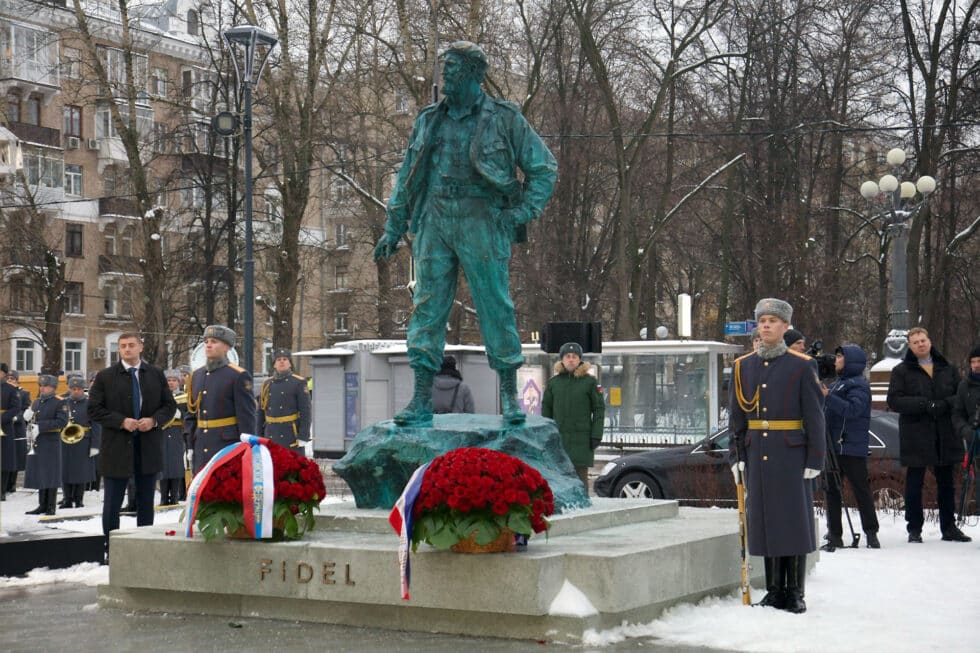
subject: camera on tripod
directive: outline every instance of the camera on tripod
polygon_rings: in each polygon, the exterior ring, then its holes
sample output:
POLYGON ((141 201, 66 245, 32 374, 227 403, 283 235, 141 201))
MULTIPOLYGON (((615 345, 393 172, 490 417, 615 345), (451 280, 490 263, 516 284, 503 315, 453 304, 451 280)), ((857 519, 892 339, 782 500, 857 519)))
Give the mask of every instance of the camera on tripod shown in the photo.
POLYGON ((822 341, 816 339, 806 353, 808 355, 816 361, 818 368, 818 375, 821 380, 832 379, 837 376, 836 367, 836 355, 824 353, 822 341))

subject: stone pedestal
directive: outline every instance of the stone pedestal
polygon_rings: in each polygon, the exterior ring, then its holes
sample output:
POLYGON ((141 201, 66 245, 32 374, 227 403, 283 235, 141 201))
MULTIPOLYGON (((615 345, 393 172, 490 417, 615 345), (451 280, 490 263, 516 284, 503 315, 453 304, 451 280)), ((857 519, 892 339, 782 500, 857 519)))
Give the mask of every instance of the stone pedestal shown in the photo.
POLYGON ((359 508, 392 508, 416 468, 442 454, 459 447, 481 447, 500 451, 516 457, 538 470, 548 482, 554 495, 556 512, 589 506, 589 497, 571 462, 563 450, 559 433, 553 420, 529 414, 524 425, 514 425, 504 422, 500 415, 466 414, 435 415, 432 427, 400 427, 391 420, 379 422, 359 432, 348 452, 332 469, 349 484, 359 508))
MULTIPOLYGON (((315 531, 299 542, 228 541, 207 543, 200 537, 165 536, 166 525, 112 533, 109 585, 99 587, 99 605, 135 610, 212 614, 227 618, 251 616, 374 627, 554 641, 578 641, 587 629, 607 629, 625 622, 646 623, 674 604, 731 592, 738 587, 740 575, 737 514, 732 510, 680 509, 674 501, 596 499, 593 506, 554 517, 548 538, 535 536, 524 552, 477 555, 459 554, 422 545, 412 557, 411 600, 400 599, 397 538, 387 523, 387 510, 360 510, 348 503, 324 505, 315 531)), ((761 576, 763 565, 755 560, 753 576, 761 576)))

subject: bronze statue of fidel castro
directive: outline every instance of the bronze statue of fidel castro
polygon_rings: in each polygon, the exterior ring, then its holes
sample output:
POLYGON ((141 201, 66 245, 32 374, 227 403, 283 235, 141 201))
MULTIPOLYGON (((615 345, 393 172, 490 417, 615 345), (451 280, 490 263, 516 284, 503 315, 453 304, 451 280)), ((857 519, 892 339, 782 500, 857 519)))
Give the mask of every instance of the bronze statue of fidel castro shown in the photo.
POLYGON ((405 231, 411 231, 417 283, 407 339, 408 357, 415 376, 413 398, 394 418, 398 425, 426 426, 432 423, 432 382, 442 363, 447 320, 456 291, 458 271, 461 266, 470 287, 490 365, 499 374, 502 411, 506 422, 519 425, 525 420, 516 397, 516 370, 524 363, 509 288, 509 264, 511 244, 526 239, 526 224, 539 216, 554 190, 558 163, 516 105, 487 95, 480 87, 489 61, 480 46, 463 40, 450 45, 442 57, 443 99, 421 110, 414 123, 409 142, 388 206, 385 232, 375 248, 375 259, 392 257, 405 231), (524 180, 517 178, 518 167, 524 180))

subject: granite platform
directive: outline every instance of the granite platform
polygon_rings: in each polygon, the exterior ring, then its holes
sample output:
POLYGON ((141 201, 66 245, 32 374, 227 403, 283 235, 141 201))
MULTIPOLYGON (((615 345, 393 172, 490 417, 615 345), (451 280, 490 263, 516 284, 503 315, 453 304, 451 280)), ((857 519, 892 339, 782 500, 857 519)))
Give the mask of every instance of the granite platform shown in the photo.
MULTIPOLYGON (((173 524, 112 533, 109 584, 99 587, 99 604, 133 610, 274 618, 406 630, 554 641, 579 641, 587 630, 651 621, 671 605, 729 593, 738 588, 740 576, 737 514, 734 510, 679 508, 675 501, 595 499, 592 507, 554 516, 548 537, 534 536, 524 552, 472 555, 440 551, 423 544, 411 558, 411 599, 402 601, 400 593, 397 538, 387 522, 388 511, 358 509, 349 502, 322 505, 316 530, 297 542, 229 540, 207 543, 201 536, 185 539, 182 530, 171 536, 173 524)), ((755 560, 753 576, 761 577, 763 565, 755 560)))

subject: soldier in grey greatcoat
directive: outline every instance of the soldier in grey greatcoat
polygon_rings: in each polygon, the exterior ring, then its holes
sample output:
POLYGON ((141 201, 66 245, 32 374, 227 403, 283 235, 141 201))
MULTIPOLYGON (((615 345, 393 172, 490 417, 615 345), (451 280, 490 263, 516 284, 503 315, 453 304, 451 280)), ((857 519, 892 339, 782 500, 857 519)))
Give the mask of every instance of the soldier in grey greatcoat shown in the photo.
POLYGON ((38 376, 39 395, 25 416, 28 426, 28 438, 34 440, 33 453, 27 456, 24 488, 39 489, 39 504, 37 508, 26 513, 54 515, 56 511, 56 502, 57 492, 62 480, 61 467, 61 431, 68 423, 68 409, 66 403, 56 395, 57 378, 52 375, 43 374, 38 376))
POLYGON ((83 438, 72 445, 62 441, 62 477, 63 499, 58 507, 62 508, 83 507, 83 497, 86 486, 95 480, 95 471, 94 456, 99 453, 101 428, 99 424, 91 424, 88 415, 88 400, 85 380, 78 375, 68 380, 69 395, 65 402, 68 410, 69 422, 78 425, 83 431, 83 438))
POLYGON ((288 349, 275 349, 273 353, 274 374, 263 382, 260 393, 257 417, 257 427, 260 434, 278 444, 288 447, 306 447, 310 441, 311 405, 306 379, 292 372, 291 353, 288 349))
POLYGON ((813 479, 822 471, 826 446, 822 391, 811 358, 787 348, 783 336, 791 321, 792 307, 783 300, 768 298, 760 301, 755 310, 761 342, 757 350, 734 361, 730 425, 734 446, 730 447, 734 471, 744 470, 749 554, 765 557, 767 594, 760 604, 798 613, 805 612, 804 587, 807 553, 817 550, 813 511, 813 479))
POLYGON ((16 489, 16 479, 17 473, 26 469, 27 444, 26 437, 26 422, 23 417, 23 412, 30 407, 32 402, 29 391, 19 386, 19 373, 15 370, 10 370, 7 374, 7 382, 18 392, 20 411, 12 417, 13 435, 15 450, 16 472, 8 478, 7 493, 13 493, 16 489))
POLYGON ((193 465, 195 474, 221 449, 231 443, 238 442, 242 433, 256 434, 256 402, 252 392, 252 382, 249 372, 229 362, 227 356, 235 341, 235 331, 220 325, 209 325, 204 331, 206 364, 193 371, 185 388, 188 408, 185 417, 184 433, 187 440, 193 447, 193 465))
POLYGON ((181 376, 179 371, 171 369, 164 372, 170 390, 177 404, 177 411, 169 422, 163 426, 163 467, 159 478, 160 505, 171 505, 182 501, 184 497, 184 465, 185 449, 183 411, 186 407, 186 399, 180 391, 181 376))

